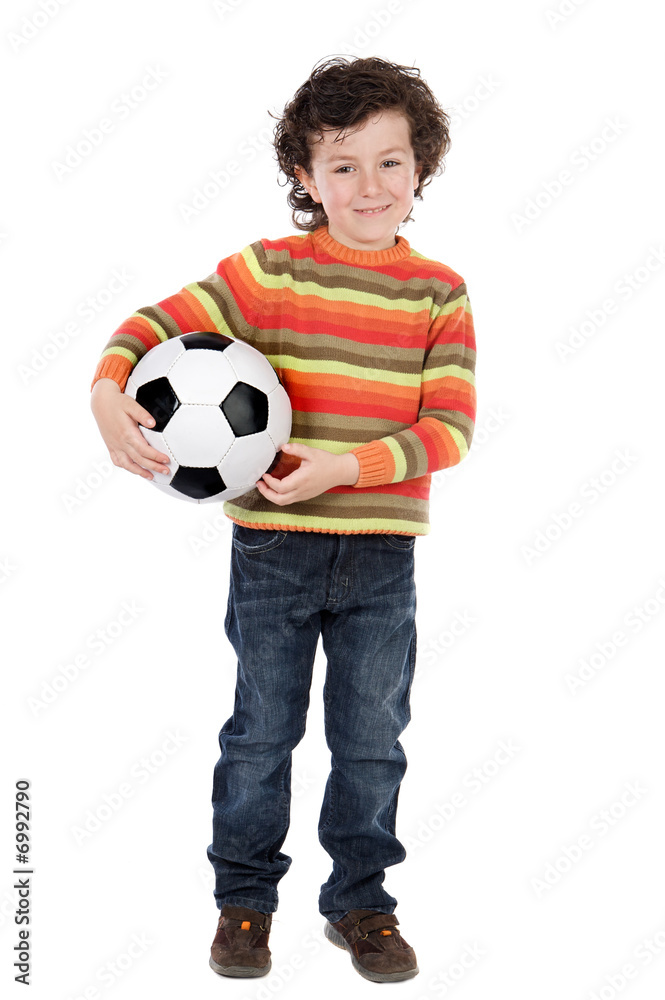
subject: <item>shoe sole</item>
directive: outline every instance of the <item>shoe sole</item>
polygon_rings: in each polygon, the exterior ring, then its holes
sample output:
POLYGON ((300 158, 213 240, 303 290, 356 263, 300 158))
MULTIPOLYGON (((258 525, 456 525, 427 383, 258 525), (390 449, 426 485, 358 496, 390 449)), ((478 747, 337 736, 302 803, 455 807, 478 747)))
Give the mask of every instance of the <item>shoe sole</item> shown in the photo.
POLYGON ((209 963, 210 967, 219 975, 242 978, 252 978, 267 975, 271 968, 271 960, 269 960, 267 966, 261 967, 247 966, 249 967, 237 966, 224 967, 216 963, 210 956, 209 963))
POLYGON ((418 965, 413 969, 400 971, 393 973, 375 973, 363 967, 358 961, 350 946, 343 937, 332 925, 330 921, 326 920, 324 927, 324 936, 339 948, 349 952, 354 967, 358 973, 366 979, 375 982, 390 982, 406 980, 413 977, 418 974, 419 970, 418 965))

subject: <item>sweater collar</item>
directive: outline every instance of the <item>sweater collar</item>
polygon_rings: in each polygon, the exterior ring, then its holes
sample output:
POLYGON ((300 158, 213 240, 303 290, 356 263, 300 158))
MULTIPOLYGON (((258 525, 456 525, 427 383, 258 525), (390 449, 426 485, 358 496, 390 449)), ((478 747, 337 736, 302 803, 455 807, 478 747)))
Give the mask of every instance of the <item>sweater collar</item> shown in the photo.
POLYGON ((322 225, 311 233, 314 244, 331 256, 350 264, 371 265, 380 265, 393 262, 408 257, 412 251, 409 243, 402 235, 396 235, 396 245, 382 250, 361 250, 348 247, 340 243, 330 236, 327 225, 322 225))

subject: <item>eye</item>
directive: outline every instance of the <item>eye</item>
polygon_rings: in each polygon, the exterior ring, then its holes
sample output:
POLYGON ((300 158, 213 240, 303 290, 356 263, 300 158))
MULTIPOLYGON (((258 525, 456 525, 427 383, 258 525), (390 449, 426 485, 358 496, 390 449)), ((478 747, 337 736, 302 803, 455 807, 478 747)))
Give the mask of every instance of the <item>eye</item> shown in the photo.
MULTIPOLYGON (((348 165, 344 165, 344 166, 337 168, 336 173, 343 171, 351 170, 355 168, 348 165)), ((399 165, 399 161, 391 160, 385 160, 382 165, 387 163, 390 164, 399 165)))

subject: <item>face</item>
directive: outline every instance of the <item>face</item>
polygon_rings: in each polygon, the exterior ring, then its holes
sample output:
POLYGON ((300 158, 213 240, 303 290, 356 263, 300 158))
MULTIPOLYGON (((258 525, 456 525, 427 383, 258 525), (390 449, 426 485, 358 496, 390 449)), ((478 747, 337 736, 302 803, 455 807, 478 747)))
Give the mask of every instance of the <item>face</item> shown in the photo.
POLYGON ((394 110, 372 113, 360 129, 335 142, 339 129, 324 132, 322 141, 314 142, 311 175, 299 168, 294 171, 314 201, 323 205, 329 220, 329 233, 332 238, 351 248, 363 250, 381 250, 394 246, 396 229, 410 212, 420 173, 410 142, 408 121, 402 113, 394 110))

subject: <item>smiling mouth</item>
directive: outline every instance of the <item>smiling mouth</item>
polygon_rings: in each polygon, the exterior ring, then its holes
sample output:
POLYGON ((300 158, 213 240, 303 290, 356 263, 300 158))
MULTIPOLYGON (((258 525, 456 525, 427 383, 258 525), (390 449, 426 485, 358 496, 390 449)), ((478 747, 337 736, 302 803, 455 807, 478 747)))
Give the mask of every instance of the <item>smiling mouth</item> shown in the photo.
POLYGON ((359 214, 371 215, 375 214, 379 214, 387 209, 390 205, 386 205, 370 210, 354 210, 359 214))

